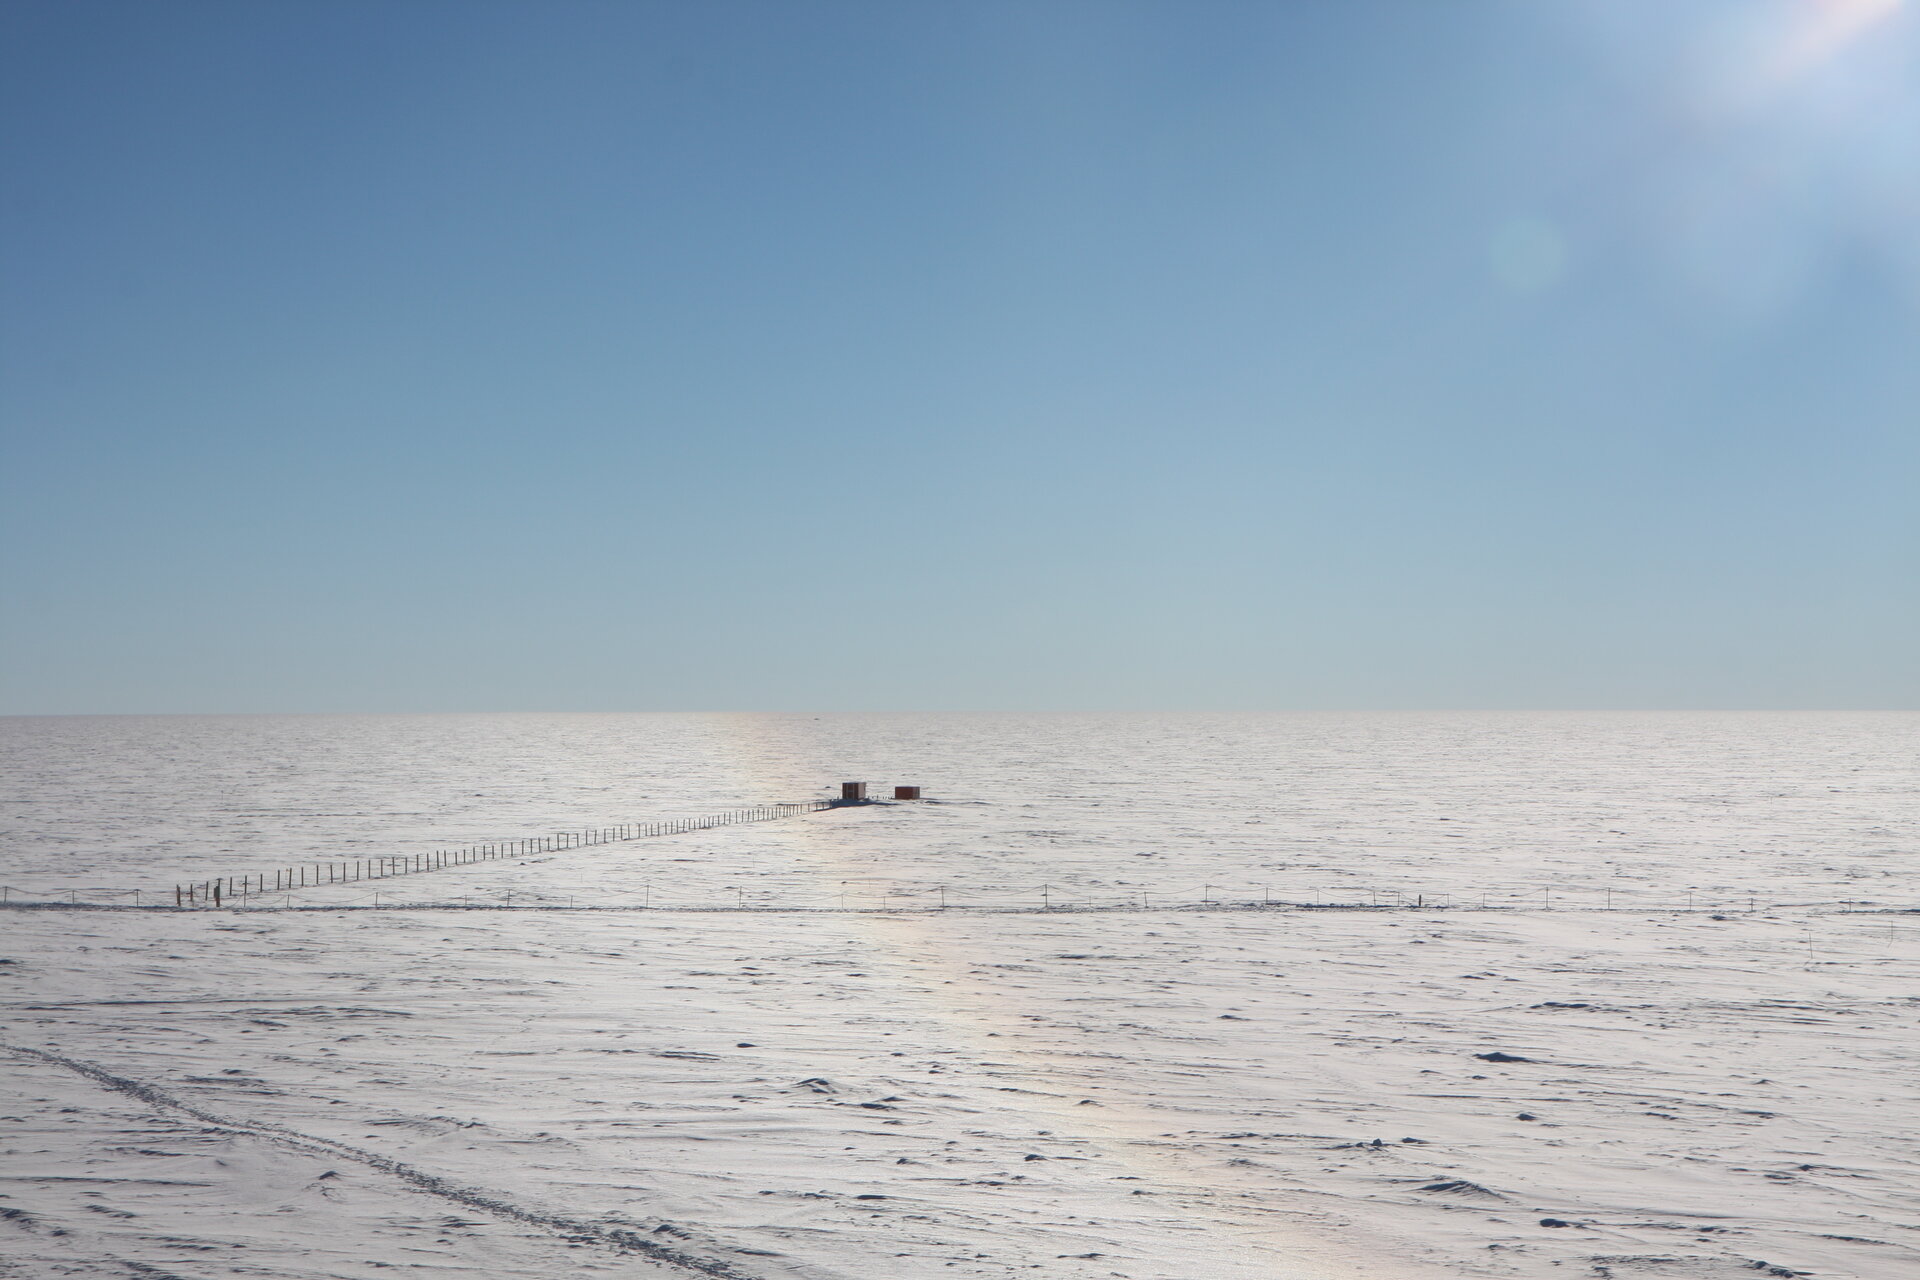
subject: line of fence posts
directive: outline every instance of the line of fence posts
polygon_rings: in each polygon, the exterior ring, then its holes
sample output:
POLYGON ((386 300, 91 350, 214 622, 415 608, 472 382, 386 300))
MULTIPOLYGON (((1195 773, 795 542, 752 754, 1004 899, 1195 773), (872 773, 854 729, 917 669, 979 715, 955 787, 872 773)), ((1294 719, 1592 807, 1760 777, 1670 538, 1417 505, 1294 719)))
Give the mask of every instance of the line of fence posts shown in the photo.
MULTIPOLYGON (((1068 898, 1064 887, 1045 882, 1025 889, 1006 887, 975 889, 974 894, 1015 898, 1014 904, 957 901, 950 904, 947 884, 864 890, 883 912, 894 910, 894 899, 933 894, 940 910, 953 906, 1022 910, 1037 905, 1042 911, 1083 908, 1092 910, 1149 909, 1158 901, 1161 906, 1242 909, 1260 907, 1368 910, 1386 909, 1524 911, 1537 907, 1544 910, 1595 910, 1593 906, 1566 908, 1567 890, 1562 886, 1561 906, 1556 907, 1551 885, 1532 890, 1506 890, 1507 902, 1491 903, 1491 891, 1483 891, 1477 904, 1469 896, 1456 908, 1454 892, 1435 892, 1430 906, 1425 891, 1410 894, 1401 889, 1349 888, 1353 900, 1341 901, 1334 892, 1315 888, 1309 898, 1275 898, 1271 884, 1249 888, 1245 899, 1227 897, 1227 887, 1209 882, 1181 893, 1139 888, 1106 890, 1114 896, 1103 902, 1096 891, 1068 898)), ((1737 911, 1759 914, 1758 894, 1729 891, 1716 901, 1702 901, 1702 890, 1691 888, 1664 891, 1631 891, 1652 896, 1655 901, 1634 903, 1635 910, 1689 914, 1737 911)), ((1920 907, 1906 907, 1860 900, 1769 903, 1769 910, 1790 909, 1857 911, 1920 911, 1920 907)), ((873 910, 859 906, 858 889, 851 895, 844 880, 838 889, 838 910, 873 910)), ((1599 910, 1614 911, 1614 888, 1602 885, 1599 910)), ((744 890, 736 889, 737 906, 745 908, 744 890)))
MULTIPOLYGON (((716 815, 643 824, 625 824, 417 854, 302 864, 273 871, 273 893, 297 888, 413 874, 485 861, 700 830, 744 822, 769 820, 836 807, 843 801, 818 800, 751 807, 716 815)), ((264 873, 174 885, 175 907, 220 905, 237 897, 240 901, 268 892, 264 873)), ((1370 906, 1380 907, 1382 893, 1391 893, 1391 906, 1407 906, 1402 890, 1366 889, 1370 906)), ((1138 888, 1127 895, 1145 909, 1156 892, 1164 900, 1174 895, 1138 888)), ((1042 909, 1052 908, 1054 885, 1038 886, 1042 909)), ((1213 906, 1215 885, 1202 885, 1201 906, 1213 906)), ((1553 909, 1551 886, 1540 887, 1541 906, 1553 909)), ((1274 905, 1270 886, 1262 886, 1259 905, 1274 905)), ((1604 909, 1613 910, 1613 887, 1604 886, 1604 909)), ((1686 910, 1695 911, 1695 889, 1686 889, 1686 910)), ((0 885, 0 904, 10 901, 11 887, 0 885)), ((1452 907, 1452 893, 1439 896, 1436 906, 1452 907)), ((1480 908, 1493 910, 1489 892, 1482 892, 1480 908)), ((1315 888, 1312 906, 1322 906, 1322 889, 1315 888)), ((938 887, 941 908, 947 907, 946 886, 938 887)), ((1748 911, 1757 911, 1757 895, 1749 895, 1748 911)), ((1425 908, 1424 893, 1416 897, 1414 906, 1425 908)), ((847 906, 844 885, 839 899, 842 910, 847 906)), ((77 905, 77 891, 69 891, 71 903, 77 905)), ((1850 910, 1855 904, 1846 901, 1841 908, 1850 910)), ((646 896, 651 906, 651 885, 646 896)), ((132 891, 138 906, 139 891, 132 891)))
MULTIPOLYGON (((641 824, 622 824, 502 842, 491 842, 427 853, 299 864, 273 871, 273 892, 320 885, 388 878, 501 859, 688 832, 747 822, 772 820, 839 806, 840 801, 817 800, 754 806, 720 814, 641 824)), ((216 877, 209 880, 175 885, 175 906, 219 906, 236 896, 236 877, 216 877)), ((243 902, 250 894, 267 892, 265 874, 238 877, 238 896, 243 902)))
MULTIPOLYGON (((1156 905, 1172 908, 1456 909, 1456 893, 1435 893, 1432 908, 1426 902, 1427 893, 1409 894, 1400 889, 1348 887, 1340 892, 1321 888, 1311 890, 1311 898, 1276 899, 1269 883, 1246 890, 1248 897, 1236 898, 1229 886, 1207 883, 1183 892, 1137 888, 1111 890, 1117 896, 1111 901, 1101 901, 1100 891, 1069 891, 1048 881, 1031 887, 974 888, 974 894, 1015 898, 1045 909, 1149 909, 1156 905)), ((218 878, 174 886, 174 906, 224 906, 231 901, 246 905, 256 897, 313 884, 352 883, 535 851, 546 841, 575 838, 571 832, 525 841, 475 846, 458 851, 313 864, 272 873, 218 878)), ((1757 894, 1729 892, 1724 897, 1704 898, 1698 888, 1630 891, 1642 900, 1632 903, 1632 909, 1689 913, 1737 911, 1759 913, 1757 894)), ((753 820, 760 810, 643 826, 605 828, 578 836, 588 844, 753 820)), ((1503 891, 1504 903, 1492 904, 1490 890, 1473 902, 1471 893, 1458 906, 1469 910, 1525 910, 1535 906, 1550 911, 1565 908, 1568 891, 1562 886, 1561 905, 1557 908, 1550 887, 1503 891)), ((864 890, 876 895, 882 910, 894 910, 896 900, 936 897, 938 908, 1008 905, 950 900, 948 884, 864 890)), ((1844 899, 1830 902, 1769 903, 1769 909, 1914 910, 1886 903, 1844 899)), ((1597 886, 1598 902, 1571 910, 1615 910, 1615 889, 1611 886, 1597 886)), ((839 887, 838 910, 863 910, 851 897, 847 881, 839 887)), ((748 910, 747 890, 735 886, 732 907, 748 910)), ((767 906, 779 901, 772 893, 755 889, 754 896, 767 906)), ((141 906, 141 890, 119 891, 113 897, 131 897, 135 906, 141 906)), ((643 883, 643 906, 652 907, 652 881, 643 883)), ((0 885, 0 904, 11 904, 12 886, 0 885)), ((62 891, 77 906, 77 888, 62 891)), ((772 818, 799 810, 763 813, 772 818)))

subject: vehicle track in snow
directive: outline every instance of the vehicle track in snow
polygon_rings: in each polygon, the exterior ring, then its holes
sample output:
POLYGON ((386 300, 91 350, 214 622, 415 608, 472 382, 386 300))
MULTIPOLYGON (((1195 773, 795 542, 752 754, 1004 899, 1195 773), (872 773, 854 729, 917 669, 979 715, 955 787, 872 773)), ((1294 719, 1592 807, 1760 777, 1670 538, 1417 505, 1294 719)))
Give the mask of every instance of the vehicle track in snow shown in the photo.
MULTIPOLYGON (((67 1070, 111 1091, 131 1097, 155 1109, 185 1115, 223 1133, 265 1141, 309 1155, 328 1156, 354 1161, 398 1180, 413 1190, 512 1222, 546 1230, 572 1242, 590 1243, 715 1280, 761 1280, 723 1259, 703 1256, 656 1241, 639 1232, 525 1208, 492 1191, 464 1186, 372 1151, 268 1122, 233 1119, 193 1105, 152 1084, 114 1073, 96 1064, 44 1050, 0 1041, 0 1051, 67 1070)), ((655 1230, 681 1230, 664 1221, 655 1230)))

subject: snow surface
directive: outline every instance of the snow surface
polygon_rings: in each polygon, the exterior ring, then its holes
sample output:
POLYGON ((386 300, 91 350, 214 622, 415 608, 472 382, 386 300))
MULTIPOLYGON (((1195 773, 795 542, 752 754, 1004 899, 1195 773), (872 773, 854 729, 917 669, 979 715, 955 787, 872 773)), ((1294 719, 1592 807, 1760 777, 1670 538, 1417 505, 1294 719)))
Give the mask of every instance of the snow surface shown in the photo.
POLYGON ((0 911, 0 1276, 427 1276, 1046 1277, 1817 1276, 1886 1280, 1920 1274, 1920 915, 1911 914, 1918 717, 1889 715, 283 717, 0 721, 10 826, 0 853, 14 896, 100 893, 335 855, 389 853, 818 795, 843 777, 923 783, 931 803, 874 806, 273 897, 299 911, 0 911), (1260 901, 1372 903, 1399 896, 1422 909, 1262 907, 1260 901))

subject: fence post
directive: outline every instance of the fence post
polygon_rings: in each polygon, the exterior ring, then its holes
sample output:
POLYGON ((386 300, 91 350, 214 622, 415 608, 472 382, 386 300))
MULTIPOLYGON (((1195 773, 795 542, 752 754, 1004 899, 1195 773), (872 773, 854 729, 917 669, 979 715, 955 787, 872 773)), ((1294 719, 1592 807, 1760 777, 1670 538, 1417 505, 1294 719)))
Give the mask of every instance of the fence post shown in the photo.
MULTIPOLYGON (((817 800, 753 806, 696 818, 683 818, 648 824, 628 823, 497 844, 472 845, 467 848, 313 863, 273 869, 274 893, 319 885, 387 878, 531 852, 588 847, 622 840, 707 830, 721 826, 815 812, 835 806, 833 801, 817 800)), ((175 883, 176 908, 208 904, 219 906, 237 895, 242 899, 268 892, 265 872, 212 878, 202 882, 175 883)), ((10 901, 11 886, 0 886, 0 904, 10 901)), ((70 905, 77 905, 77 890, 69 890, 70 905)), ((1043 886, 1043 895, 1050 907, 1050 886, 1043 886)), ((134 890, 135 906, 142 905, 141 891, 134 890)))

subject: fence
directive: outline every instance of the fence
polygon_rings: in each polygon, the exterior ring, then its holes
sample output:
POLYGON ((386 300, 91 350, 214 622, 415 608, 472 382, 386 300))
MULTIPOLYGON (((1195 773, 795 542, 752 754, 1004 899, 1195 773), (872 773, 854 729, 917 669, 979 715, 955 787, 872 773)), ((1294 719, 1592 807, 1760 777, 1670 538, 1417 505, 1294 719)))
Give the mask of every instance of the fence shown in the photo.
MULTIPOLYGON (((488 861, 682 833, 741 823, 773 820, 822 810, 878 803, 835 799, 756 806, 701 817, 640 824, 623 824, 416 854, 303 863, 268 871, 174 885, 173 907, 220 906, 264 894, 322 885, 386 879, 488 861)), ((87 890, 89 902, 81 904, 78 890, 60 890, 54 898, 28 899, 11 886, 0 886, 0 906, 164 905, 164 895, 142 890, 87 890)))
POLYGON ((320 885, 386 879, 493 860, 621 842, 750 822, 767 821, 872 801, 816 800, 751 807, 703 817, 642 824, 626 824, 415 854, 298 864, 271 871, 272 888, 268 888, 269 872, 224 877, 174 886, 175 907, 221 906, 227 901, 248 899, 256 895, 320 885))
MULTIPOLYGON (((599 892, 566 897, 566 905, 521 891, 521 907, 617 910, 897 911, 902 910, 1096 911, 1289 909, 1294 910, 1526 910, 1756 913, 1762 910, 1920 912, 1920 907, 1862 899, 1783 899, 1719 886, 1634 888, 1550 885, 1482 890, 1354 887, 1320 888, 1201 884, 1173 888, 1120 885, 901 885, 884 889, 844 887, 825 896, 795 895, 763 889, 730 888, 723 898, 692 902, 676 884, 659 896, 648 882, 637 899, 599 892)), ((97 909, 234 907, 327 910, 358 907, 487 909, 514 906, 512 890, 495 902, 467 894, 457 902, 380 902, 381 895, 326 904, 294 903, 293 891, 324 886, 382 881, 448 868, 879 803, 871 800, 825 799, 748 807, 702 817, 600 827, 415 854, 302 863, 267 871, 174 885, 171 904, 153 891, 86 889, 62 889, 52 898, 27 899, 11 886, 0 886, 0 906, 97 909)))
POLYGON ((1004 913, 1037 914, 1173 912, 1489 913, 1554 912, 1727 917, 1771 912, 1822 913, 1920 914, 1920 907, 1847 900, 1775 900, 1745 897, 1720 903, 1651 894, 1638 901, 1585 901, 1569 894, 1545 908, 1537 894, 1517 894, 1499 901, 1489 895, 1407 894, 1384 892, 1368 897, 1298 899, 1275 896, 1185 896, 1157 891, 1089 893, 1040 886, 1009 890, 900 889, 881 892, 796 895, 774 891, 734 890, 702 896, 656 892, 649 886, 637 895, 560 895, 512 890, 465 894, 456 899, 410 901, 381 891, 343 901, 299 902, 290 894, 251 895, 231 900, 229 906, 254 910, 499 910, 813 914, 850 913, 1004 913))
MULTIPOLYGON (((622 890, 595 889, 570 895, 511 888, 408 901, 389 888, 327 901, 299 900, 297 889, 389 880, 400 872, 386 872, 376 859, 331 864, 333 879, 291 875, 228 877, 182 888, 178 906, 323 911, 347 909, 486 910, 499 909, 788 913, 1005 912, 1030 913, 1203 911, 1222 912, 1530 912, 1753 915, 1767 912, 1917 914, 1920 906, 1879 901, 1749 893, 1726 888, 1567 886, 1417 892, 1394 888, 1198 884, 1175 886, 1010 885, 849 882, 826 890, 814 884, 701 891, 677 879, 650 879, 622 890)), ((17 907, 120 909, 171 905, 134 892, 89 895, 109 902, 81 901, 78 889, 51 899, 25 902, 0 886, 0 904, 17 907)), ((556 849, 693 830, 756 818, 719 815, 711 818, 582 832, 580 845, 555 844, 556 849)), ((522 841, 445 852, 444 861, 420 854, 422 871, 515 856, 522 841)), ((785 807, 796 812, 839 806, 839 801, 785 807)), ((524 853, 542 852, 536 840, 524 853)))
MULTIPOLYGON (((574 895, 509 888, 487 893, 468 892, 456 900, 407 902, 390 892, 325 903, 324 907, 479 908, 801 912, 994 911, 1033 912, 1212 911, 1468 911, 1635 912, 1661 914, 1756 914, 1771 910, 1835 912, 1920 912, 1920 907, 1863 899, 1827 899, 1679 886, 1626 889, 1556 885, 1478 890, 1411 890, 1354 886, 1335 888, 1205 883, 1174 886, 1065 885, 1051 882, 1008 885, 914 883, 871 879, 848 881, 827 890, 813 884, 760 888, 690 889, 683 879, 652 877, 624 891, 598 888, 574 895)), ((233 904, 264 908, 275 904, 251 893, 233 904)), ((323 907, 283 897, 281 907, 323 907)))

